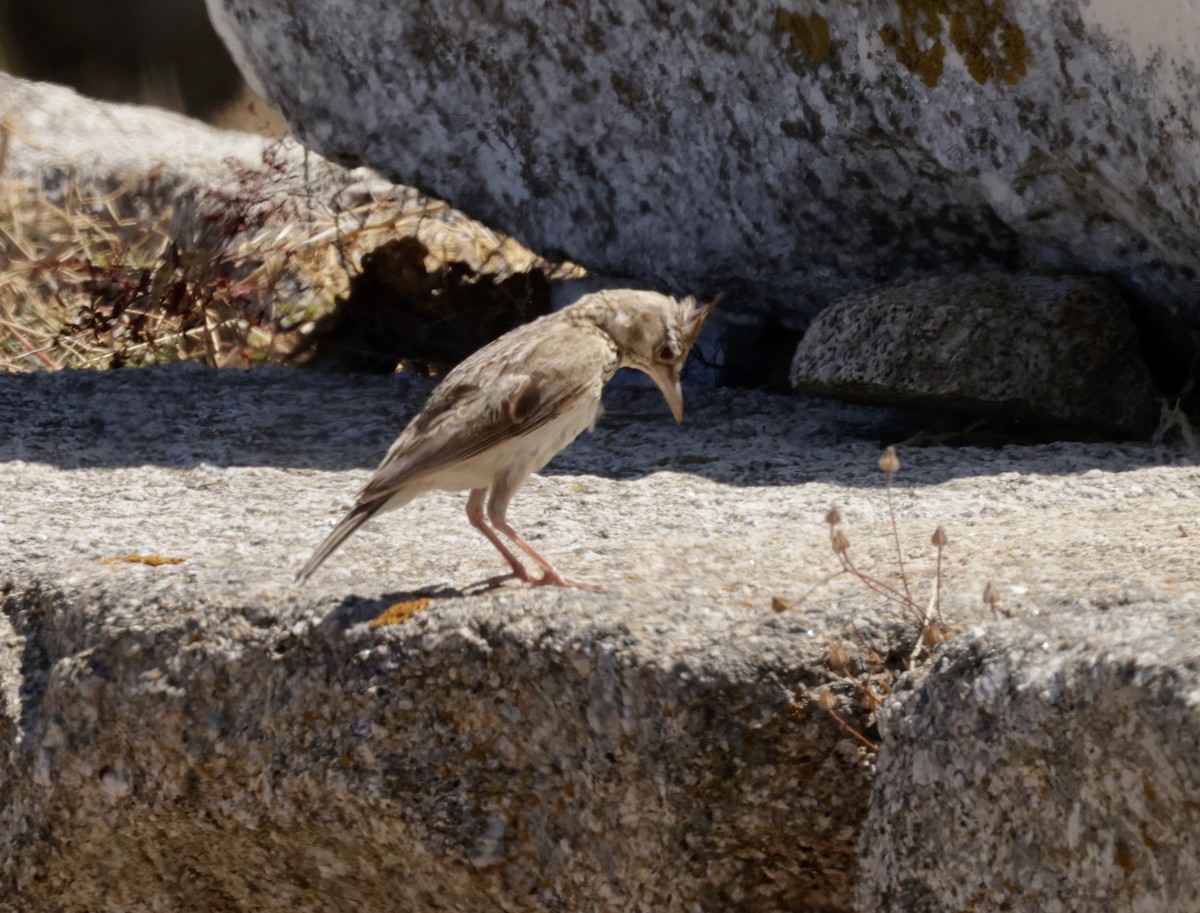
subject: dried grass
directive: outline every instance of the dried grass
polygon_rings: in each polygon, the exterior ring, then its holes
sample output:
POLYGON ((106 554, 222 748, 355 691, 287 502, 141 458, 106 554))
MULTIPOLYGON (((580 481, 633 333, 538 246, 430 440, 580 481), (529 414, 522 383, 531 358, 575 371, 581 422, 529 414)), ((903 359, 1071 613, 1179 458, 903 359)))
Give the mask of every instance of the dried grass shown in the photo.
POLYGON ((260 168, 232 168, 228 189, 191 190, 167 195, 167 205, 153 206, 164 194, 160 175, 148 174, 106 192, 89 192, 72 179, 51 197, 42 187, 4 176, 7 133, 0 129, 0 370, 16 371, 111 367, 191 360, 219 368, 282 361, 298 340, 346 289, 363 255, 389 240, 407 235, 419 238, 435 260, 458 260, 479 271, 508 272, 542 262, 512 239, 469 220, 446 206, 401 187, 377 197, 358 192, 358 205, 317 204, 290 175, 279 145, 268 147, 260 168))
MULTIPOLYGON (((831 547, 840 568, 824 577, 796 602, 775 595, 771 606, 776 612, 801 611, 809 596, 836 578, 848 575, 915 623, 898 643, 888 647, 871 643, 852 625, 855 644, 831 643, 827 661, 832 683, 819 686, 810 698, 846 733, 860 743, 872 755, 878 752, 878 711, 885 705, 900 676, 933 659, 942 644, 953 638, 957 632, 943 617, 943 562, 950 540, 942 524, 936 527, 929 541, 936 552, 936 570, 928 604, 923 605, 915 599, 904 559, 894 502, 893 478, 902 466, 894 447, 886 447, 877 464, 884 477, 884 494, 898 569, 898 585, 860 567, 851 555, 851 541, 843 527, 842 513, 835 505, 826 514, 831 547), (834 685, 840 688, 844 708, 853 705, 863 728, 853 725, 841 711, 834 685)), ((998 617, 995 589, 989 582, 984 592, 984 601, 998 617)))

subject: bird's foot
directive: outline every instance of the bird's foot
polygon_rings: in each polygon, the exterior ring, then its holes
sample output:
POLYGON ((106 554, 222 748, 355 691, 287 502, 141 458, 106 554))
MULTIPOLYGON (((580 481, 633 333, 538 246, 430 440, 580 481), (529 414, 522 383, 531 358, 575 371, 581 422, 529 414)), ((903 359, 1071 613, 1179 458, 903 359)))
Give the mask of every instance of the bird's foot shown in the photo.
POLYGON ((521 572, 511 572, 487 578, 483 580, 468 586, 468 590, 479 588, 486 591, 514 582, 535 587, 546 586, 553 586, 597 591, 606 590, 605 585, 588 581, 582 581, 564 577, 555 570, 546 571, 541 577, 535 577, 522 568, 521 572))
POLYGON ((471 590, 479 589, 485 591, 501 587, 511 583, 526 584, 534 584, 538 582, 528 574, 520 574, 512 572, 486 578, 480 581, 470 584, 466 589, 471 590))
POLYGON ((529 581, 535 586, 544 586, 549 585, 567 588, 573 588, 597 591, 606 589, 605 585, 586 581, 582 581, 564 577, 555 570, 551 569, 546 571, 540 579, 529 581))

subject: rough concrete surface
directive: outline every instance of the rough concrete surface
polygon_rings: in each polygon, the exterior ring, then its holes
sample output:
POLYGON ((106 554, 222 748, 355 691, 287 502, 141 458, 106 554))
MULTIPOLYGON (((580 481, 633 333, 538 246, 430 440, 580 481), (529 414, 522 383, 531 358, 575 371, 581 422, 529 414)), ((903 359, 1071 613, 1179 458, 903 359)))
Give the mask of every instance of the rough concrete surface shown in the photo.
POLYGON ((1155 384, 1143 358, 1141 341, 1126 304, 1113 285, 1100 277, 986 273, 931 278, 874 288, 842 298, 817 316, 799 345, 792 365, 791 382, 799 392, 968 414, 997 416, 1012 423, 1137 436, 1152 432, 1160 412, 1155 384))
POLYGON ((934 271, 959 271, 983 264, 1101 274, 1117 278, 1187 362, 1200 339, 1200 265, 1194 240, 1200 230, 1200 151, 1193 112, 1200 108, 1197 52, 1189 37, 1200 31, 1200 7, 1164 0, 1014 0, 1004 3, 789 0, 785 2, 635 2, 366 4, 352 0, 309 0, 267 5, 251 0, 208 0, 211 16, 245 75, 277 106, 303 141, 333 159, 364 163, 448 201, 549 256, 556 250, 601 273, 630 276, 676 292, 727 292, 729 309, 799 330, 819 306, 864 286, 934 271))
MULTIPOLYGON (((509 519, 568 574, 607 582, 602 592, 470 586, 502 569, 494 552, 465 522, 463 495, 431 495, 364 528, 303 588, 291 575, 340 514, 430 385, 404 376, 352 380, 270 370, 241 373, 184 368, 0 376, 0 580, 4 590, 0 655, 0 905, 12 911, 362 909, 462 910, 850 910, 861 875, 857 847, 871 800, 873 756, 811 699, 830 683, 843 717, 874 735, 855 688, 829 670, 829 647, 843 644, 859 669, 869 645, 893 653, 914 630, 907 617, 846 576, 824 580, 835 567, 823 514, 838 502, 857 563, 897 585, 878 468, 879 445, 916 431, 905 414, 746 392, 688 390, 684 426, 674 426, 656 390, 614 389, 605 419, 517 494, 509 519), (399 602, 417 611, 400 625, 366 625, 399 602), (801 605, 774 613, 775 595, 801 605), (182 559, 155 566, 128 557, 182 559)), ((1127 443, 903 450, 895 503, 913 597, 923 603, 933 591, 932 528, 945 525, 944 612, 969 645, 1047 617, 1067 625, 1114 604, 1195 603, 1200 469, 1176 446, 1127 443), (1007 621, 995 633, 980 595, 990 580, 1007 621)), ((1071 710, 1089 715, 1091 690, 1071 710)), ((1195 655, 1181 629, 1177 653, 1195 655)))

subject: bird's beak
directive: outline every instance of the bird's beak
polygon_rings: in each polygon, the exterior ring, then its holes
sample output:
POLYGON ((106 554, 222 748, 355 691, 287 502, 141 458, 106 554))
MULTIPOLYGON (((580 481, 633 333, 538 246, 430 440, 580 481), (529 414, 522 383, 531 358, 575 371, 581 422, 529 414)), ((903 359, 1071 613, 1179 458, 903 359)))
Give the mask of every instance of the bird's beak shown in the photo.
POLYGON ((646 370, 664 396, 677 423, 681 423, 683 416, 683 399, 680 378, 680 373, 693 345, 721 298, 719 293, 711 302, 699 308, 695 307, 694 299, 689 297, 683 304, 686 309, 683 315, 683 351, 678 363, 667 365, 656 365, 646 370))
POLYGON ((664 396, 673 416, 677 423, 681 423, 683 416, 683 399, 678 367, 674 365, 656 365, 647 371, 664 396))

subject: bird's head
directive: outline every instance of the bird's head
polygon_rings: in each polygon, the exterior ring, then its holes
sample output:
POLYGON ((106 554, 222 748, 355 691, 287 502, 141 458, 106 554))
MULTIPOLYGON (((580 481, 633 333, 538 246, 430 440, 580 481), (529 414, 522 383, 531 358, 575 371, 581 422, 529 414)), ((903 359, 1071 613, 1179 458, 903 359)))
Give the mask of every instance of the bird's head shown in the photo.
POLYGON ((694 296, 678 300, 655 292, 621 290, 600 293, 590 296, 599 307, 593 312, 597 325, 609 335, 617 345, 622 367, 631 367, 646 373, 661 390, 677 422, 682 422, 683 406, 680 373, 694 343, 719 300, 719 295, 706 305, 697 307, 694 296))

